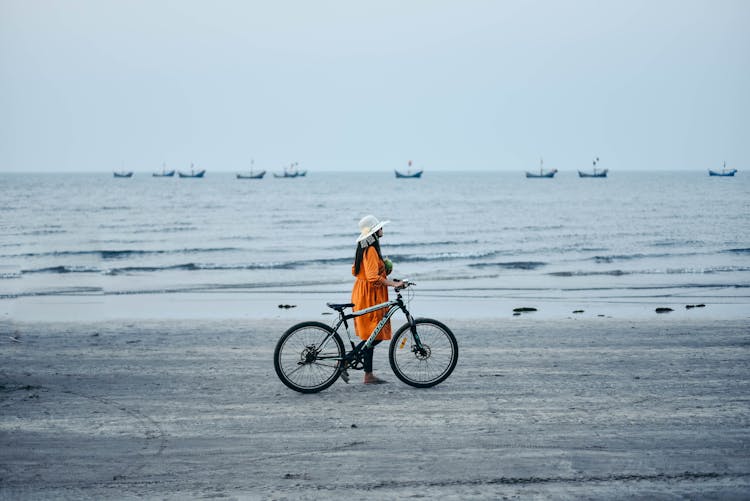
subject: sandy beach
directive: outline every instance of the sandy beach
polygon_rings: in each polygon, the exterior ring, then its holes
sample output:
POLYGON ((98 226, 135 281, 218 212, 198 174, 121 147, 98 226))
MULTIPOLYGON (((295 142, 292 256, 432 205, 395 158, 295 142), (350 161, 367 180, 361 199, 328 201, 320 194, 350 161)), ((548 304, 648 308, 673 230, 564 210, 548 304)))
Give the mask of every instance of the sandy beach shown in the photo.
POLYGON ((293 499, 406 498, 477 499, 527 498, 550 499, 656 498, 665 499, 746 499, 750 494, 750 332, 747 319, 699 321, 657 316, 651 319, 573 318, 547 320, 523 316, 515 319, 450 320, 461 349, 458 367, 446 383, 423 391, 399 383, 388 366, 386 349, 376 350, 375 370, 391 384, 365 387, 358 372, 350 385, 339 381, 323 393, 303 396, 285 388, 275 377, 271 355, 277 338, 290 323, 288 319, 2 323, 0 329, 0 499, 293 499))

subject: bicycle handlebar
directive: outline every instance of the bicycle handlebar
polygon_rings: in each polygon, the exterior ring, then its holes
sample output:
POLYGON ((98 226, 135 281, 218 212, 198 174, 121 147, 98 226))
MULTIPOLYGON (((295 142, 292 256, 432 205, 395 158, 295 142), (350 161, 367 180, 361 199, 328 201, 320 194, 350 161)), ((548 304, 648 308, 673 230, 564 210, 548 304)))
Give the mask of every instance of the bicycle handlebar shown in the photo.
MULTIPOLYGON (((407 280, 400 280, 405 284, 401 287, 396 287, 393 289, 397 292, 401 292, 400 291, 405 289, 409 287, 410 286, 412 286, 417 285, 413 282, 411 282, 407 280)), ((395 279, 393 280, 397 280, 399 279, 395 279)))

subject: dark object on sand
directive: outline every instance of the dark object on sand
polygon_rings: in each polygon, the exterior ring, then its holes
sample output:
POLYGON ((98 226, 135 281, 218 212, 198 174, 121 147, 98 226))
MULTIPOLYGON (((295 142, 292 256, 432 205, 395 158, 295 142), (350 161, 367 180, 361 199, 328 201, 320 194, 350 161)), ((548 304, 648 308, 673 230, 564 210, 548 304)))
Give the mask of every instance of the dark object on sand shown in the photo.
POLYGON ((296 306, 297 305, 284 304, 280 304, 279 303, 278 308, 282 309, 286 309, 295 308, 296 306))
POLYGON ((532 312, 537 311, 537 309, 532 307, 521 307, 517 308, 513 308, 515 309, 513 311, 517 313, 528 312, 532 312))
POLYGON ((656 313, 665 313, 672 312, 673 310, 672 308, 664 307, 660 307, 655 309, 656 313))
POLYGON ((584 310, 575 310, 571 313, 577 314, 584 313, 584 310))
POLYGON ((705 304, 700 304, 694 305, 690 304, 692 305, 686 305, 686 309, 698 308, 702 308, 706 306, 705 304))

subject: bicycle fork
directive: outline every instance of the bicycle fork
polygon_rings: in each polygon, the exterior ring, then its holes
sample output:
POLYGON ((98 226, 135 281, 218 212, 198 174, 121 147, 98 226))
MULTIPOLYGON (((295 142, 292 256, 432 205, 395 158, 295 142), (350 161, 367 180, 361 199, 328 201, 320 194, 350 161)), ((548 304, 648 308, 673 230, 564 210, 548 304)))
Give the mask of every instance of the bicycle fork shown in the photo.
POLYGON ((425 349, 418 334, 415 320, 408 310, 404 306, 403 310, 409 324, 410 330, 416 350, 420 353, 424 353, 425 349))

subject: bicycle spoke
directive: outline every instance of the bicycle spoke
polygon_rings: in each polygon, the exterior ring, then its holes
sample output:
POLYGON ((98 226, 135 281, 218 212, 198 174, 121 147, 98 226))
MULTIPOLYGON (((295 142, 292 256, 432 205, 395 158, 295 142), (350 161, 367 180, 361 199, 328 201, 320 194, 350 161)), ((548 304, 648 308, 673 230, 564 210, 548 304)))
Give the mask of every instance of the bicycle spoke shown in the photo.
POLYGON ((416 320, 416 327, 420 342, 418 347, 408 326, 401 327, 392 343, 389 353, 392 368, 399 379, 411 385, 419 387, 426 387, 435 385, 447 378, 455 367, 458 353, 455 338, 448 328, 436 321, 424 319, 416 320))
POLYGON ((274 363, 277 374, 284 384, 297 391, 306 392, 320 391, 331 384, 339 377, 339 362, 344 354, 343 344, 338 336, 334 334, 328 326, 315 322, 305 322, 292 328, 285 333, 277 344, 274 356, 274 363))

